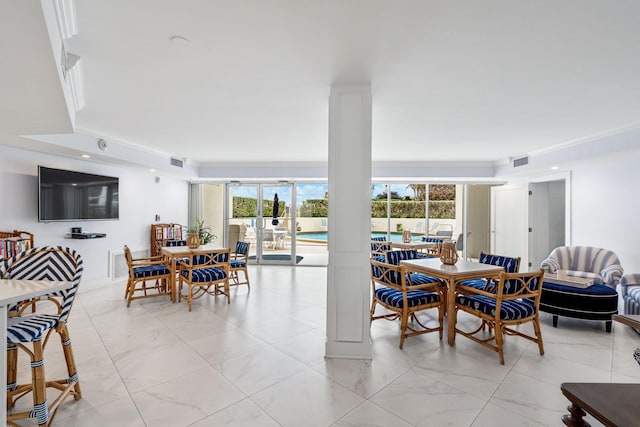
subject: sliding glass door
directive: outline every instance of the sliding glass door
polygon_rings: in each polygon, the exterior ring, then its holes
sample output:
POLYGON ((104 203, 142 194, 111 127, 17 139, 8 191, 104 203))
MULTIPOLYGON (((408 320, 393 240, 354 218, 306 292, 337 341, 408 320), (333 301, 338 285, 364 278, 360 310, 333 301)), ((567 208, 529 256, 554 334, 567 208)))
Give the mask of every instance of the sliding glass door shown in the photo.
POLYGON ((251 242, 250 261, 260 264, 293 264, 295 259, 295 229, 295 209, 291 208, 294 202, 295 192, 293 185, 288 183, 262 184, 244 183, 232 183, 227 185, 227 220, 229 233, 228 244, 233 247, 238 239, 251 242))

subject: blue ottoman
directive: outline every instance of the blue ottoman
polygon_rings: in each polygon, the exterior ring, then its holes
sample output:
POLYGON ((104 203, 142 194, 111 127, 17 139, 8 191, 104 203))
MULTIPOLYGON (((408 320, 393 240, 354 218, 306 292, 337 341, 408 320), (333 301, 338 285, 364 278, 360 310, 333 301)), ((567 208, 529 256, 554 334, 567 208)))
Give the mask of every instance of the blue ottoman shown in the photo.
POLYGON ((540 311, 553 314, 553 326, 557 328, 558 316, 563 316, 581 319, 605 321, 606 331, 611 333, 612 316, 618 312, 618 294, 616 290, 608 286, 600 284, 595 284, 586 288, 581 288, 562 285, 548 282, 543 283, 540 307, 540 311))

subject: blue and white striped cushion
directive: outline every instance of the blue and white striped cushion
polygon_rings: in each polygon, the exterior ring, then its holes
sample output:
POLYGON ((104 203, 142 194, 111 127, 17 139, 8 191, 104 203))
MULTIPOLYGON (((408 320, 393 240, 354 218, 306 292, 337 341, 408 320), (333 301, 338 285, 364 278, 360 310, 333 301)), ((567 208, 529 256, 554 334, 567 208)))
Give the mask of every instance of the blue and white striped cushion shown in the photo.
MULTIPOLYGON (((196 269, 192 270, 192 282, 210 282, 222 280, 226 278, 226 272, 222 269, 216 268, 210 267, 212 268, 204 268, 196 269)), ((187 279, 189 275, 189 270, 184 270, 180 273, 187 279)))
POLYGON ((249 246, 247 242, 238 241, 236 244, 236 251, 235 249, 236 254, 244 255, 246 254, 248 250, 248 246, 249 246))
POLYGON ((482 253, 480 255, 479 262, 485 264, 500 266, 504 268, 507 273, 518 273, 518 259, 516 258, 502 256, 482 253))
POLYGON ((165 244, 168 247, 182 247, 187 245, 187 244, 186 240, 168 240, 170 241, 166 241, 165 244))
MULTIPOLYGON (((528 300, 510 300, 502 302, 500 312, 500 319, 505 320, 516 320, 531 316, 535 313, 535 306, 528 300)), ((490 316, 495 316, 496 304, 496 299, 482 295, 464 296, 466 295, 459 295, 455 298, 457 303, 463 305, 490 316)))
POLYGON ((425 237, 423 236, 421 240, 423 241, 421 242, 436 243, 443 243, 443 239, 441 238, 429 237, 425 237))
MULTIPOLYGON (((401 291, 386 287, 381 287, 375 290, 375 298, 388 305, 397 308, 403 308, 404 304, 403 296, 401 291)), ((416 307, 437 302, 441 299, 437 293, 432 293, 421 290, 411 290, 407 292, 407 303, 408 307, 416 307)))
POLYGON ((59 321, 59 316, 50 314, 39 314, 35 315, 29 315, 25 316, 8 318, 7 335, 7 344, 23 343, 27 343, 39 340, 47 330, 56 327, 59 321))
POLYGON ((233 268, 241 268, 245 267, 245 263, 246 264, 244 260, 231 260, 230 263, 230 267, 233 268))
POLYGON ((137 278, 146 278, 146 277, 150 278, 156 276, 166 275, 170 274, 170 270, 166 266, 162 265, 152 265, 150 266, 134 267, 134 277, 137 278))
POLYGON ((394 265, 399 265, 401 260, 412 260, 418 258, 418 252, 415 250, 396 250, 394 251, 390 251, 386 253, 386 263, 394 265))
POLYGON ((433 283, 438 283, 442 284, 442 281, 440 279, 423 274, 419 273, 412 273, 408 276, 410 276, 410 280, 413 285, 417 285, 433 283))

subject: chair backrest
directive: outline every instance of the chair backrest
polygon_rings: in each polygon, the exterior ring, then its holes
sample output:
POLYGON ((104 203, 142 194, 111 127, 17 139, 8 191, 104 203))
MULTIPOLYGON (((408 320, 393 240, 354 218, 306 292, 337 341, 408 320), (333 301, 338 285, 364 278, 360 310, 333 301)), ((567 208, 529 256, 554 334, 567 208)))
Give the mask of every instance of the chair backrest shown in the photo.
POLYGON ((206 253, 190 254, 188 263, 183 264, 189 269, 197 269, 211 267, 223 268, 228 272, 230 260, 230 249, 216 249, 206 253))
POLYGON ((580 272, 586 273, 582 277, 589 277, 596 276, 597 281, 602 282, 610 286, 615 286, 619 281, 623 273, 619 258, 613 251, 606 249, 587 246, 562 246, 554 249, 550 254, 541 264, 541 268, 550 273, 554 273, 558 270, 567 270, 572 271, 574 276, 581 277, 580 272))
POLYGON ((384 255, 386 252, 391 250, 391 242, 389 242, 385 240, 372 240, 375 238, 372 238, 371 243, 371 256, 373 257, 379 255, 384 255))
POLYGON ((272 241, 274 240, 274 236, 273 229, 263 229, 262 232, 262 240, 265 241, 272 241))
POLYGON ((236 243, 235 254, 240 255, 248 255, 250 244, 247 242, 239 241, 236 243))
POLYGON ((418 258, 418 252, 415 250, 394 250, 386 252, 386 263, 394 265, 399 265, 401 260, 412 260, 418 258))
POLYGON ((482 252, 480 252, 479 262, 485 264, 500 266, 504 268, 506 273, 518 273, 520 264, 520 257, 508 257, 499 255, 489 254, 482 252))
POLYGON ((170 247, 179 247, 186 246, 187 244, 186 240, 168 240, 165 242, 165 246, 170 247))
POLYGON ((384 286, 397 286, 406 289, 406 278, 402 266, 387 263, 375 260, 373 257, 370 261, 371 269, 371 277, 373 289, 375 293, 376 284, 384 286))
POLYGON ((535 303, 536 310, 538 310, 543 282, 544 270, 541 269, 533 272, 515 273, 511 273, 501 272, 499 284, 496 295, 498 300, 502 299, 504 300, 523 299, 525 298, 535 303))
POLYGON ((66 322, 81 280, 83 269, 83 262, 81 257, 74 249, 56 246, 32 248, 9 259, 4 260, 0 265, 0 278, 7 279, 42 280, 57 281, 70 281, 70 286, 65 290, 53 293, 47 296, 61 298, 59 310, 60 321, 66 322))

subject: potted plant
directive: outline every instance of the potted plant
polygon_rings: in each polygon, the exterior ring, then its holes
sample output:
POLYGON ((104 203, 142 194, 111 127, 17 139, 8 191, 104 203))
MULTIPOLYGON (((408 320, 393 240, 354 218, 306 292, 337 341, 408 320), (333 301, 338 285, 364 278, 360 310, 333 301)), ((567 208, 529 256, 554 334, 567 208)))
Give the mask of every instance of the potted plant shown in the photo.
POLYGON ((196 218, 193 225, 188 228, 188 232, 187 245, 192 248, 207 244, 217 237, 216 235, 212 233, 210 226, 205 225, 204 220, 196 218))

